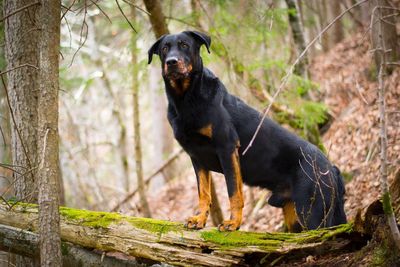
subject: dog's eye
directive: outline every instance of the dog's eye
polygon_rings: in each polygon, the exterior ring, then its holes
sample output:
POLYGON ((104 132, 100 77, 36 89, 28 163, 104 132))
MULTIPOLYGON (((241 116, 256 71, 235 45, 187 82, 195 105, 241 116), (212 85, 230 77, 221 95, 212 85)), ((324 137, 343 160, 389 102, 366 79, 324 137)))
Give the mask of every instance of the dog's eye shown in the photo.
POLYGON ((169 48, 167 47, 169 46, 164 46, 162 49, 163 54, 166 54, 167 53, 169 48))
POLYGON ((188 44, 187 44, 183 42, 182 43, 181 41, 180 46, 182 49, 187 49, 189 47, 188 44))

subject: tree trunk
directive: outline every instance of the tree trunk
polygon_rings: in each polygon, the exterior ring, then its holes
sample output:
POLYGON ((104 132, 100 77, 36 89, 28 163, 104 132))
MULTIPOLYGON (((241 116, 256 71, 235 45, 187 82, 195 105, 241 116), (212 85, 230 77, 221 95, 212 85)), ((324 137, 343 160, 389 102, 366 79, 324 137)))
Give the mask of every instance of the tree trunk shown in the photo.
MULTIPOLYGON (((0 163, 11 164, 11 151, 10 147, 11 143, 11 132, 10 123, 9 108, 6 95, 6 92, 1 83, 0 84, 0 145, 0 163)), ((5 188, 12 182, 9 180, 8 184, 6 180, 9 179, 9 171, 0 167, 0 176, 7 178, 6 179, 0 179, 0 188, 5 188)), ((1 45, 0 50, 0 69, 3 70, 6 68, 5 57, 5 47, 1 45)), ((0 23, 0 40, 4 40, 4 23, 0 23)), ((3 9, 3 0, 0 0, 0 8, 3 9)), ((5 192, 0 189, 0 195, 5 192)))
MULTIPOLYGON (((304 51, 306 47, 306 43, 305 39, 303 26, 301 21, 299 8, 298 4, 296 0, 285 0, 288 8, 288 12, 289 22, 292 32, 293 39, 297 49, 297 55, 300 55, 304 51)), ((307 79, 308 77, 308 59, 306 54, 301 61, 295 66, 294 73, 295 74, 307 79)))
POLYGON ((149 17, 156 39, 160 38, 162 35, 170 33, 169 32, 168 27, 165 20, 165 17, 162 10, 161 2, 158 0, 143 0, 144 3, 147 11, 150 13, 149 17))
MULTIPOLYGON (((7 73, 7 88, 5 88, 9 98, 10 104, 11 130, 11 147, 13 170, 13 181, 15 197, 20 200, 28 202, 38 202, 37 177, 38 153, 37 151, 38 123, 37 109, 38 93, 38 41, 39 32, 38 23, 38 11, 39 5, 32 5, 37 1, 33 0, 5 0, 3 7, 3 17, 7 17, 5 24, 5 55, 8 70, 13 70, 7 73), (7 16, 17 10, 22 8, 22 10, 8 17, 7 16), (32 66, 17 68, 24 64, 29 64, 32 66), (27 8, 22 7, 29 5, 27 8)), ((34 266, 39 264, 23 257, 16 257, 16 266, 34 266)))
MULTIPOLYGON (((86 266, 95 267, 99 266, 106 267, 122 266, 126 267, 131 266, 141 266, 133 259, 121 259, 118 258, 119 254, 112 255, 106 255, 77 246, 67 242, 63 242, 62 245, 63 249, 62 262, 62 266, 67 267, 86 266)), ((3 238, 0 242, 0 250, 7 251, 28 257, 35 261, 38 261, 40 253, 39 248, 39 239, 38 235, 32 232, 9 226, 0 225, 0 233, 3 238)), ((2 267, 6 262, 13 266, 6 257, 3 262, 2 267)))
MULTIPOLYGON (((342 20, 338 20, 332 27, 333 27, 330 40, 331 40, 331 45, 334 45, 338 43, 344 39, 344 32, 342 20)), ((330 21, 334 20, 336 17, 340 15, 342 11, 341 8, 341 2, 342 1, 339 0, 335 1, 330 1, 330 5, 331 17, 330 21)))
POLYGON ((210 208, 210 215, 214 226, 217 226, 223 222, 223 220, 224 220, 222 211, 220 205, 217 192, 216 190, 214 181, 212 177, 211 178, 211 198, 212 200, 210 208))
POLYGON ((59 203, 60 187, 59 148, 58 119, 58 101, 59 79, 59 56, 61 1, 51 0, 42 0, 40 8, 40 21, 39 25, 41 29, 39 42, 40 54, 39 64, 40 68, 39 76, 38 119, 39 138, 38 143, 38 149, 40 157, 38 170, 39 184, 39 222, 40 244, 40 261, 42 267, 52 266, 56 267, 61 266, 62 259, 61 252, 59 203))
MULTIPOLYGON (((106 252, 120 252, 130 256, 181 266, 254 266, 268 262, 276 262, 304 257, 304 255, 320 255, 328 253, 335 253, 351 246, 352 224, 347 224, 328 229, 324 229, 299 233, 257 233, 238 231, 228 233, 209 228, 199 231, 188 231, 180 224, 172 222, 125 216, 116 213, 96 212, 66 208, 61 208, 61 234, 62 240, 73 244, 106 252)), ((15 204, 12 208, 4 204, 0 204, 0 224, 37 232, 37 206, 30 204, 15 204)))
MULTIPOLYGON (((400 57, 400 47, 397 41, 396 23, 395 18, 392 14, 397 11, 390 9, 390 3, 386 0, 374 0, 370 2, 371 16, 371 39, 372 45, 375 49, 380 47, 380 37, 385 45, 384 59, 387 63, 399 61, 400 57), (379 28, 383 28, 380 30, 379 28), (379 35, 381 32, 381 36, 379 35), (377 8, 382 7, 384 8, 377 8)), ((374 49, 374 57, 376 67, 378 72, 383 61, 379 51, 374 49)), ((391 73, 394 67, 391 65, 387 65, 386 69, 388 73, 391 73)))
MULTIPOLYGON (((158 117, 157 120, 162 123, 159 126, 159 130, 161 141, 161 156, 162 160, 172 154, 174 149, 174 139, 171 128, 169 124, 166 119, 166 99, 164 91, 161 95, 157 90, 155 97, 154 102, 157 106, 155 109, 158 111, 153 114, 158 117)), ((146 9, 150 14, 149 17, 156 40, 163 35, 169 33, 168 27, 166 23, 165 17, 162 8, 160 0, 144 0, 144 2, 146 9)), ((163 175, 165 180, 169 180, 173 178, 176 174, 177 170, 177 165, 173 163, 167 168, 163 171, 163 175)), ((151 187, 155 189, 156 185, 151 187)))
MULTIPOLYGON (((380 172, 381 188, 383 209, 387 219, 388 224, 391 230, 393 239, 400 253, 400 235, 392 205, 390 193, 387 178, 387 137, 385 91, 384 75, 386 74, 387 58, 392 58, 393 54, 389 49, 393 49, 392 44, 392 40, 386 34, 392 34, 387 27, 387 22, 383 17, 389 14, 385 11, 384 7, 387 7, 383 0, 375 0, 376 8, 374 8, 372 15, 372 23, 377 25, 372 27, 372 38, 373 46, 375 49, 375 54, 376 68, 379 70, 378 75, 378 102, 379 110, 380 132, 380 172)), ((395 34, 397 30, 394 28, 395 34)))
MULTIPOLYGON (((38 97, 38 60, 39 56, 38 49, 39 32, 38 23, 38 12, 39 5, 32 5, 8 17, 5 21, 5 52, 7 64, 7 69, 11 70, 25 64, 29 64, 33 67, 22 67, 14 70, 7 73, 8 83, 7 85, 10 102, 12 108, 11 113, 13 123, 11 132, 12 148, 12 160, 15 170, 13 175, 14 181, 14 186, 16 198, 22 200, 30 202, 37 202, 38 197, 37 184, 37 177, 38 155, 37 151, 38 119, 37 113, 38 97)), ((3 17, 28 4, 32 4, 36 2, 35 0, 6 0, 3 9, 3 17)))
MULTIPOLYGON (((139 194, 142 213, 145 217, 151 217, 151 214, 147 199, 146 193, 146 189, 144 181, 142 163, 142 156, 140 126, 140 119, 139 96, 139 81, 138 76, 137 43, 137 34, 132 32, 131 45, 131 49, 132 57, 131 55, 132 71, 132 84, 133 106, 133 116, 134 132, 135 154, 135 161, 137 181, 137 186, 139 194)), ((136 22, 136 7, 131 7, 131 14, 133 22, 136 22)))
MULTIPOLYGON (((316 6, 318 11, 319 23, 319 32, 327 26, 328 22, 328 17, 327 0, 316 0, 316 6)), ((330 43, 329 36, 330 38, 329 34, 326 33, 322 35, 321 40, 322 47, 325 52, 329 50, 330 46, 329 45, 330 43)))

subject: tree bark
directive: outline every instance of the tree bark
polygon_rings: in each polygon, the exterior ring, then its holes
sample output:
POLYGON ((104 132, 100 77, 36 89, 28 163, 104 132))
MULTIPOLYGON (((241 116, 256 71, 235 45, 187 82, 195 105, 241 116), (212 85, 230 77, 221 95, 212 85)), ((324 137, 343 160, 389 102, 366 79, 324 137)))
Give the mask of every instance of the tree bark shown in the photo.
MULTIPOLYGON (((37 104, 38 106, 38 73, 37 68, 31 67, 23 67, 14 70, 7 73, 7 85, 10 102, 12 108, 11 113, 13 120, 11 135, 12 145, 12 162, 15 167, 13 176, 14 180, 14 186, 16 198, 22 200, 30 202, 37 202, 38 197, 37 184, 37 177, 38 155, 37 151, 38 127, 37 104)), ((37 67, 39 58, 38 45, 39 35, 38 18, 38 9, 39 5, 33 5, 8 17, 5 21, 5 53, 7 64, 7 69, 12 69, 25 64, 29 64, 37 67)), ((3 17, 28 4, 36 3, 36 0, 5 0, 3 10, 3 17)))
MULTIPOLYGON (((188 231, 180 224, 172 222, 125 216, 116 213, 96 212, 65 208, 61 208, 61 234, 62 240, 73 244, 106 252, 120 252, 129 256, 161 262, 179 266, 255 266, 265 261, 269 262, 300 258, 307 254, 319 255, 327 253, 334 253, 342 250, 351 243, 352 225, 348 224, 328 229, 298 233, 255 233, 239 231, 227 233, 208 228, 200 231, 188 231)), ((38 227, 37 222, 37 205, 15 204, 12 208, 4 204, 0 204, 0 224, 37 232, 38 227)))
POLYGON ((386 114, 385 91, 384 75, 386 74, 387 52, 391 59, 393 55, 390 50, 392 47, 392 39, 385 35, 393 33, 388 32, 387 23, 384 18, 388 13, 386 13, 384 7, 386 7, 382 0, 375 0, 376 7, 373 11, 372 18, 372 24, 376 22, 377 26, 371 28, 377 32, 371 32, 372 36, 373 46, 375 49, 375 56, 376 66, 379 71, 378 74, 378 102, 379 110, 380 132, 380 177, 383 209, 394 240, 397 247, 400 253, 400 234, 393 209, 387 178, 387 135, 386 114), (375 12, 377 16, 375 18, 375 12))
MULTIPOLYGON (((297 55, 299 55, 306 49, 306 44, 302 22, 300 17, 300 13, 298 4, 296 0, 285 0, 288 8, 288 12, 289 22, 291 28, 293 39, 297 49, 297 55)), ((295 74, 307 79, 308 77, 308 58, 306 54, 301 61, 295 66, 294 73, 295 74)))
MULTIPOLYGON (((63 249, 62 262, 63 267, 87 266, 94 267, 100 266, 104 267, 123 266, 140 266, 136 260, 132 259, 121 259, 119 254, 111 255, 104 255, 72 244, 64 241, 62 244, 63 249)), ((3 238, 0 241, 0 250, 7 251, 28 257, 33 261, 38 262, 40 257, 39 244, 39 236, 32 232, 10 226, 0 225, 0 234, 3 238)), ((9 263, 6 258, 3 263, 9 263)))
POLYGON ((38 126, 39 132, 38 149, 40 157, 38 170, 39 182, 39 222, 40 244, 40 262, 42 267, 52 266, 57 267, 62 265, 61 249, 59 208, 60 182, 59 151, 58 116, 59 65, 60 24, 61 6, 61 0, 42 0, 40 7, 40 16, 39 25, 41 29, 39 42, 40 54, 39 62, 40 70, 38 79, 39 85, 38 108, 38 126))
MULTIPOLYGON (((344 32, 342 20, 338 20, 332 27, 333 27, 331 35, 331 45, 334 45, 338 43, 344 39, 344 32)), ((331 17, 330 21, 331 21, 341 14, 342 10, 341 9, 341 2, 342 1, 339 0, 335 1, 330 1, 330 5, 331 17)))
POLYGON ((220 205, 217 192, 216 190, 214 181, 212 177, 211 178, 211 200, 212 198, 210 209, 210 215, 214 226, 217 226, 223 222, 223 220, 224 220, 222 211, 220 205))
MULTIPOLYGON (((328 17, 327 0, 315 0, 317 5, 316 6, 318 11, 319 23, 320 29, 318 30, 319 32, 327 26, 328 22, 328 17)), ((322 47, 325 52, 329 50, 330 46, 329 47, 330 41, 329 34, 326 33, 322 35, 321 40, 322 47)))
POLYGON ((160 38, 161 36, 165 34, 169 34, 168 26, 167 26, 164 14, 163 13, 161 3, 159 0, 143 0, 144 3, 147 11, 150 13, 149 17, 156 39, 160 38))
MULTIPOLYGON (((133 107, 133 116, 134 132, 135 154, 135 159, 137 182, 137 186, 139 194, 141 207, 144 217, 151 217, 151 214, 146 194, 146 189, 143 175, 142 158, 141 140, 140 127, 140 119, 139 96, 139 88, 137 51, 137 34, 132 32, 131 45, 131 49, 132 57, 131 55, 132 71, 132 85, 133 107)), ((136 21, 136 7, 131 7, 131 15, 134 22, 136 21)))
MULTIPOLYGON (((163 159, 167 156, 172 155, 174 148, 174 138, 169 124, 166 119, 166 100, 165 93, 160 94, 157 87, 155 87, 156 92, 153 91, 154 97, 154 113, 157 118, 155 118, 158 122, 158 128, 157 132, 159 133, 157 138, 160 138, 160 143, 161 151, 155 153, 160 153, 161 163, 163 159)), ((161 3, 159 0, 143 0, 147 11, 150 13, 149 17, 156 40, 165 34, 169 34, 168 26, 166 22, 161 3)), ((163 170, 164 180, 166 181, 172 179, 176 175, 177 165, 172 163, 169 167, 163 170)), ((157 185, 151 185, 151 189, 154 191, 158 189, 161 186, 157 185)), ((162 185, 164 181, 160 181, 162 185)))
MULTIPOLYGON (((386 50, 382 58, 379 50, 374 50, 374 56, 375 64, 377 67, 377 73, 383 61, 381 60, 383 59, 387 62, 396 62, 400 60, 400 47, 397 41, 397 35, 395 19, 393 13, 397 11, 390 9, 391 6, 388 0, 374 0, 370 1, 371 17, 371 40, 373 48, 380 47, 380 37, 385 45, 386 50), (382 28, 381 30, 378 28, 382 28)), ((390 65, 386 65, 386 71, 390 74, 395 66, 390 65)))
MULTIPOLYGON (((38 123, 37 109, 38 101, 38 72, 37 70, 39 57, 38 46, 39 27, 38 26, 38 5, 31 5, 37 1, 34 0, 5 0, 3 4, 3 17, 7 17, 5 21, 5 56, 8 70, 15 69, 7 73, 7 88, 4 88, 9 99, 11 123, 11 150, 12 156, 14 193, 16 198, 23 201, 37 203, 38 198, 37 181, 38 154, 37 147, 38 131, 37 133, 38 123), (8 15, 27 5, 30 6, 10 16, 8 15), (29 64, 33 67, 23 67, 14 69, 24 64, 29 64)), ((16 266, 35 266, 38 264, 28 259, 20 256, 16 258, 16 266)))

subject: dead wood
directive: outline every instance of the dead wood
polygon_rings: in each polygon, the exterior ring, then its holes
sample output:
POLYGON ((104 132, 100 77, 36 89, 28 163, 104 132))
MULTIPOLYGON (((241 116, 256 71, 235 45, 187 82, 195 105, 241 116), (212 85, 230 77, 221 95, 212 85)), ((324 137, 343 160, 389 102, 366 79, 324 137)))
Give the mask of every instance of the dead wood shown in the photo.
MULTIPOLYGON (((103 251, 108 253, 117 252, 140 259, 147 259, 158 262, 163 262, 180 266, 194 265, 199 266, 254 266, 255 264, 299 258, 309 255, 318 255, 343 251, 352 242, 351 237, 353 230, 352 224, 348 224, 332 228, 305 232, 299 234, 287 233, 259 233, 238 231, 234 232, 219 232, 214 228, 208 228, 201 231, 188 231, 179 223, 149 219, 130 217, 114 213, 88 211, 62 207, 60 211, 61 217, 61 237, 63 242, 68 242, 76 246, 103 251)), ((14 205, 0 204, 0 224, 18 228, 36 233, 38 229, 38 212, 37 205, 20 203, 14 205)))

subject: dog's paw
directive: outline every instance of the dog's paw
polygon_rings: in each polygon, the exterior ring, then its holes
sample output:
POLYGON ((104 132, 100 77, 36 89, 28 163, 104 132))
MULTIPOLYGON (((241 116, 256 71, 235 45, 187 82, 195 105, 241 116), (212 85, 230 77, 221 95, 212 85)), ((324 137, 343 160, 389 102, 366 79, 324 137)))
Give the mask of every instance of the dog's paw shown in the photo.
POLYGON ((196 230, 204 228, 206 224, 207 218, 206 216, 202 215, 198 215, 190 217, 189 217, 186 222, 185 227, 189 229, 194 229, 196 230))
POLYGON ((234 231, 239 229, 240 227, 240 222, 235 220, 224 220, 223 223, 218 226, 218 230, 221 231, 234 231))

